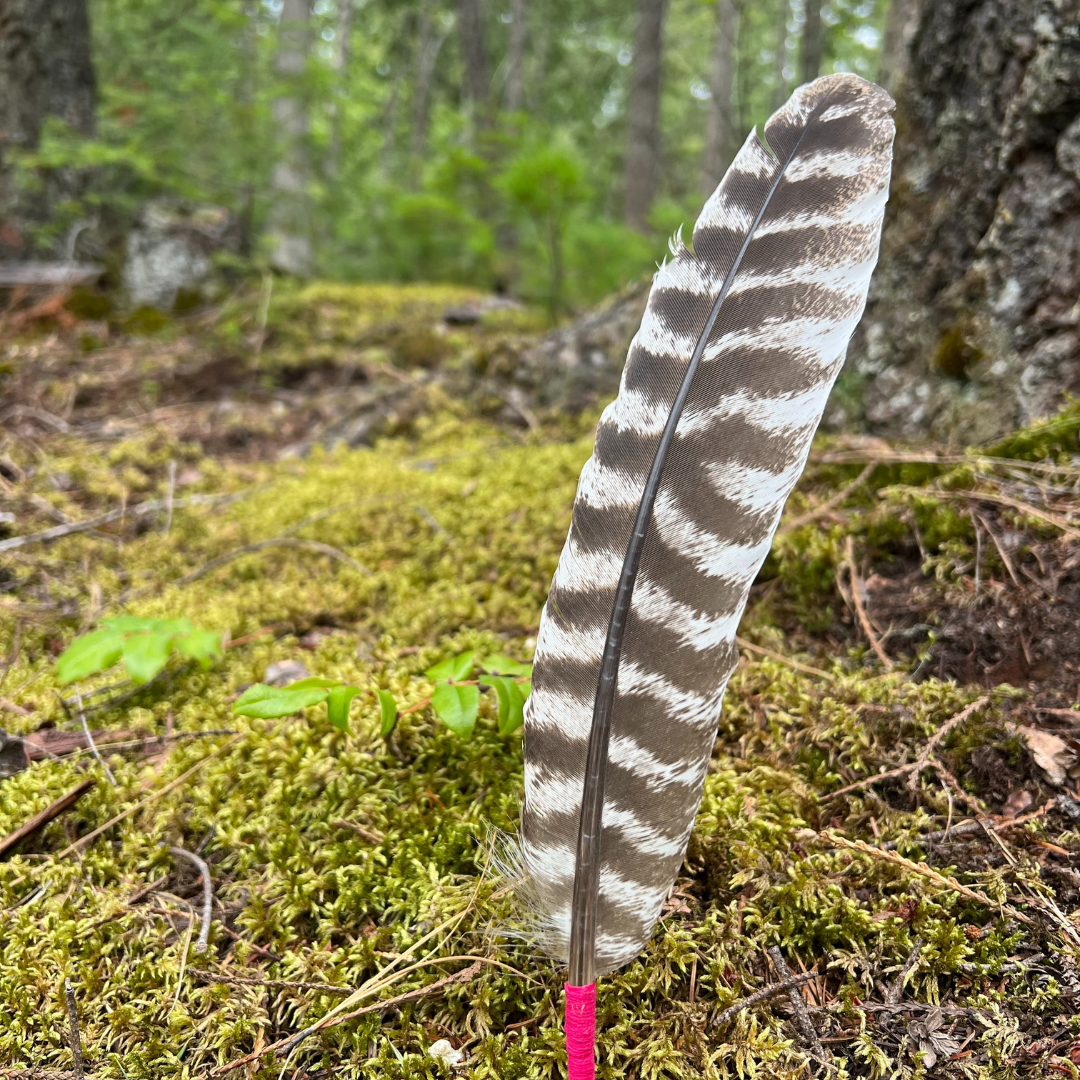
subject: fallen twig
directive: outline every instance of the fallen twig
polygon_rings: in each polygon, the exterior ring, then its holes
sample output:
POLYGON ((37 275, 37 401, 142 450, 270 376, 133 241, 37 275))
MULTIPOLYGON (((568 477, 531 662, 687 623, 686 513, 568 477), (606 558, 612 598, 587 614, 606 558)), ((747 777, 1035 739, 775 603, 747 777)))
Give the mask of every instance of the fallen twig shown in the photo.
POLYGON ((726 1023, 744 1010, 772 997, 790 990, 814 979, 819 974, 815 971, 809 971, 798 975, 792 976, 784 981, 767 986, 726 1008, 713 1021, 713 1026, 718 1027, 726 1023))
POLYGON ((778 652, 750 642, 738 635, 735 639, 738 646, 749 651, 768 657, 804 673, 813 675, 833 681, 835 676, 826 671, 803 664, 778 652))
POLYGON ((351 830, 373 843, 377 844, 381 844, 385 842, 385 838, 354 823, 343 820, 335 820, 330 822, 331 826, 338 828, 343 828, 351 830))
POLYGON ((184 586, 190 584, 216 569, 240 557, 258 552, 271 547, 285 547, 312 551, 323 554, 342 562, 361 573, 371 575, 373 571, 337 548, 317 541, 287 536, 280 536, 249 544, 211 560, 203 566, 177 580, 175 585, 184 586))
POLYGON ((453 984, 471 981, 479 972, 483 962, 478 959, 469 967, 426 986, 386 1000, 376 1002, 348 1013, 331 1013, 315 1024, 294 1035, 281 1039, 257 1052, 221 1066, 211 1072, 211 1077, 217 1077, 258 1060, 264 1055, 272 1052, 282 1057, 312 1033, 328 1027, 332 1027, 367 1014, 407 1003, 440 991, 453 984))
MULTIPOLYGON (((787 989, 787 995, 795 1015, 796 1024, 812 1055, 826 1065, 830 1064, 830 1058, 822 1044, 808 1012, 806 1003, 798 987, 792 986, 787 989)), ((778 975, 785 981, 791 981, 792 974, 778 946, 768 947, 767 953, 778 975)))
POLYGON ((813 509, 781 525, 775 535, 781 536, 789 533, 820 518, 842 503, 850 494, 864 483, 878 466, 879 462, 871 462, 865 466, 857 478, 813 509))
POLYGON ((819 834, 822 839, 834 844, 895 865, 932 881, 940 887, 953 890, 966 899, 974 901, 992 909, 1002 910, 1025 925, 1036 926, 1035 921, 1008 904, 1000 904, 984 894, 971 888, 923 863, 917 863, 891 851, 875 847, 860 840, 849 839, 832 830, 825 830, 819 834))
POLYGON ((885 652, 873 629, 861 597, 862 584, 855 563, 853 538, 849 535, 846 539, 844 566, 847 570, 851 587, 852 601, 859 624, 873 651, 887 671, 894 670, 894 664, 885 652))
POLYGON ((103 759, 95 743, 87 723, 80 692, 76 688, 76 698, 78 714, 87 744, 97 762, 101 767, 112 786, 117 787, 117 782, 112 772, 103 759))
POLYGON ((896 1005, 901 1001, 905 982, 909 974, 917 964, 920 953, 924 943, 922 937, 917 937, 909 955, 894 981, 889 987, 885 996, 885 1004, 896 1005))
MULTIPOLYGON (((991 822, 981 817, 977 820, 959 823, 949 828, 910 838, 910 843, 931 844, 943 842, 956 837, 970 835, 982 835, 989 831, 996 832, 1019 826, 1043 816, 1054 804, 1054 800, 1050 800, 1034 812, 1013 819, 991 822)), ((881 845, 884 850, 895 850, 901 841, 891 840, 881 845)))
POLYGON ((934 752, 946 736, 990 700, 988 696, 982 696, 967 706, 959 713, 945 722, 927 742, 917 760, 884 772, 863 779, 831 793, 827 797, 832 798, 869 787, 881 781, 907 775, 932 766, 934 752))
POLYGON ((185 859, 192 863, 199 871, 202 877, 203 887, 203 910, 199 937, 196 944, 196 952, 202 954, 206 952, 212 915, 212 886, 211 877, 208 865, 199 855, 179 847, 172 846, 168 849, 174 855, 185 859))
MULTIPOLYGON (((226 749, 236 743, 241 736, 237 735, 207 755, 180 776, 159 790, 149 795, 132 806, 116 815, 104 824, 71 844, 50 860, 56 862, 85 845, 119 822, 172 790, 197 772, 226 749)), ((41 866, 50 865, 46 863, 41 866)))
POLYGON ((79 1027, 77 1005, 73 988, 69 979, 65 978, 64 983, 66 1005, 69 1023, 70 1044, 73 1058, 74 1073, 77 1078, 82 1078, 84 1074, 84 1060, 79 1027))
MULTIPOLYGON (((94 529, 101 525, 113 522, 128 516, 136 517, 154 513, 166 508, 166 500, 147 500, 135 506, 122 508, 83 521, 74 521, 35 533, 0 540, 0 551, 16 549, 36 542, 45 542, 61 538, 65 536, 94 529)), ((251 494, 250 489, 241 492, 213 495, 196 495, 172 501, 173 508, 206 505, 218 505, 241 500, 251 494)))
POLYGON ((312 983, 282 980, 248 978, 194 968, 192 974, 204 981, 233 986, 310 990, 346 996, 354 992, 354 988, 322 983, 312 983))
POLYGON ((85 780, 49 805, 0 841, 0 859, 25 839, 69 809, 88 791, 95 786, 96 782, 92 777, 85 780))

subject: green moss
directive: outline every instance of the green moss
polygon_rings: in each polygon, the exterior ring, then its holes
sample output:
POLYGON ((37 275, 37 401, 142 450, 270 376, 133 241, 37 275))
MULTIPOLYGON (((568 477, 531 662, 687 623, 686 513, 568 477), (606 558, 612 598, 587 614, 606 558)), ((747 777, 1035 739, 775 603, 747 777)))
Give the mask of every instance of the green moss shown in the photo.
POLYGON ((943 333, 935 348, 932 364, 935 369, 948 376, 959 379, 967 378, 969 371, 982 360, 984 353, 977 344, 969 321, 961 320, 950 327, 943 333))
MULTIPOLYGON (((308 459, 224 466, 160 434, 122 441, 94 455, 75 439, 57 440, 47 468, 26 483, 74 516, 97 504, 165 496, 170 459, 203 476, 188 492, 247 492, 242 500, 150 518, 122 545, 78 534, 9 562, 16 582, 35 572, 47 576, 49 608, 17 590, 0 598, 0 656, 22 643, 3 690, 33 715, 4 714, 7 730, 26 733, 48 719, 69 724, 58 704, 53 658, 99 611, 190 619, 246 640, 208 672, 175 664, 168 677, 94 719, 96 725, 152 733, 236 732, 177 741, 160 759, 107 754, 118 786, 99 785, 0 868, 0 1062, 68 1069, 61 990, 65 976, 75 984, 87 1056, 102 1080, 193 1078, 321 1017, 339 1000, 315 990, 226 986, 194 978, 192 968, 284 980, 356 986, 451 917, 461 921, 419 948, 425 958, 483 954, 494 960, 472 983, 318 1033, 284 1066, 266 1059, 253 1075, 264 1079, 326 1068, 343 1077, 445 1077, 425 1049, 441 1037, 467 1044, 470 1077, 548 1080, 563 1070, 560 972, 523 944, 490 931, 520 928, 521 918, 488 864, 486 829, 514 829, 522 790, 520 739, 496 734, 495 703, 484 696, 475 737, 463 743, 422 708, 401 718, 396 757, 380 742, 375 696, 357 698, 350 736, 335 731, 318 710, 280 722, 233 717, 230 702, 274 661, 302 659, 312 673, 393 692, 404 710, 431 692, 423 672, 432 662, 471 646, 528 658, 590 440, 577 421, 548 441, 524 440, 448 411, 420 418, 413 436, 354 451, 315 452, 308 459), (163 845, 200 846, 211 863, 218 902, 208 956, 191 955, 175 1008, 189 903, 199 906, 193 874, 178 872, 163 845), (370 569, 367 574, 316 551, 272 546, 230 560, 185 585, 183 578, 244 546, 282 534, 330 545, 370 569), (54 860, 66 844, 125 811, 129 813, 75 856, 54 860), (49 471, 76 477, 82 505, 50 485, 49 471), (169 873, 168 894, 129 904, 146 885, 169 873), (136 805, 205 760, 191 778, 137 810, 136 805), (378 841, 334 824, 357 823, 378 841)), ((818 831, 836 826, 852 837, 893 836, 917 860, 915 837, 946 821, 950 800, 927 774, 912 800, 869 791, 838 801, 830 793, 895 761, 899 748, 919 746, 975 694, 933 679, 917 684, 867 665, 860 651, 820 643, 842 609, 835 583, 848 536, 875 562, 912 557, 914 528, 927 549, 926 571, 951 581, 974 541, 970 519, 950 496, 983 482, 967 467, 881 464, 837 506, 843 516, 818 518, 779 537, 742 632, 788 656, 805 647, 828 679, 767 659, 745 658, 729 687, 717 746, 678 893, 643 955, 601 985, 599 1009, 602 1078, 804 1077, 805 1056, 777 1011, 765 1004, 717 1030, 709 1018, 769 979, 763 950, 778 943, 793 964, 820 965, 847 1012, 858 1067, 840 1075, 903 1076, 911 1063, 893 1060, 853 1003, 879 993, 922 937, 925 946, 907 992, 917 998, 1053 1018, 1066 1006, 1047 988, 965 974, 961 964, 998 970, 1020 941, 1018 926, 903 867, 829 847, 818 831)), ((322 288, 304 295, 335 342, 423 303, 431 316, 451 293, 322 288)), ((96 768, 87 757, 41 763, 0 785, 0 835, 5 835, 96 768)), ((941 749, 958 775, 981 745, 1021 754, 1002 728, 1004 693, 981 721, 956 731, 941 749)), ((788 514, 805 513, 858 476, 861 466, 812 465, 788 514)), ((979 1076, 1006 1076, 1018 1032, 1006 1015, 979 1037, 988 1061, 979 1076)), ((974 887, 1015 891, 1038 877, 1022 853, 1016 867, 963 875, 974 887)), ((1066 452, 1068 424, 1000 449, 1008 457, 1066 452)), ((425 986, 454 963, 413 970, 381 996, 425 986)), ((1033 822, 1034 836, 1068 846, 1080 840, 1033 822)))

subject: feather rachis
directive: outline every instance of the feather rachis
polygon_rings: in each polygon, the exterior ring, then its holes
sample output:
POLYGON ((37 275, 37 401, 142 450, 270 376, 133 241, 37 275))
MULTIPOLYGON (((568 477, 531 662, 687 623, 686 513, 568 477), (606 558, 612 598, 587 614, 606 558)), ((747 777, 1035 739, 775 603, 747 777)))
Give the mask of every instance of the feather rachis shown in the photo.
POLYGON ((738 658, 733 641, 747 591, 769 548, 784 502, 805 461, 812 435, 865 299, 886 193, 892 130, 888 95, 853 76, 830 76, 800 89, 765 125, 766 145, 752 134, 694 226, 694 251, 680 247, 657 273, 641 328, 631 345, 618 398, 601 419, 593 458, 582 474, 572 527, 538 634, 534 687, 526 712, 526 796, 520 843, 527 885, 544 917, 554 955, 565 957, 592 705, 613 604, 646 477, 693 352, 701 365, 688 390, 646 529, 617 669, 612 725, 603 767, 602 834, 595 942, 597 974, 614 969, 638 952, 650 933, 682 857, 698 804, 726 681, 738 658), (726 280, 727 293, 708 332, 704 328, 726 280))

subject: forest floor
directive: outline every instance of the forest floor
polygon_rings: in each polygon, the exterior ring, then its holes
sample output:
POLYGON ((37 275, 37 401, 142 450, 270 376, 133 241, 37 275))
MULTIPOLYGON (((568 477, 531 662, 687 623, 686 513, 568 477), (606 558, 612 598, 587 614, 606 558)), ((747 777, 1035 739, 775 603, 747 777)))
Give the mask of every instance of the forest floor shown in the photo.
MULTIPOLYGON (((560 971, 513 934, 523 917, 491 863, 491 829, 514 830, 522 791, 520 738, 498 733, 494 695, 484 693, 473 737, 460 739, 431 714, 429 666, 470 648, 528 661, 600 403, 570 415, 502 378, 543 328, 536 315, 459 289, 320 286, 274 298, 240 294, 213 311, 176 320, 114 315, 91 295, 27 302, 0 324, 0 724, 11 737, 0 752, 0 935, 0 1078, 75 1077, 64 982, 70 980, 88 1075, 101 1078, 264 1077, 554 1078, 564 1071, 560 971), (112 672, 62 688, 55 660, 76 636, 118 613, 189 620, 225 635, 224 656, 207 670, 176 658, 145 687, 112 672), (359 685, 348 734, 315 709, 273 721, 234 715, 231 705, 246 686, 307 673, 359 685), (205 884, 196 865, 174 847, 206 860, 212 891, 208 949, 198 952, 205 884), (379 738, 378 689, 394 694, 402 714, 392 740, 379 738), (88 749, 80 708, 112 777, 88 749)), ((600 1077, 1080 1077, 1080 407, 994 445, 957 453, 837 436, 819 440, 751 597, 705 793, 685 865, 647 951, 599 988, 600 1077), (732 1009, 789 970, 807 975, 799 987, 732 1009)))

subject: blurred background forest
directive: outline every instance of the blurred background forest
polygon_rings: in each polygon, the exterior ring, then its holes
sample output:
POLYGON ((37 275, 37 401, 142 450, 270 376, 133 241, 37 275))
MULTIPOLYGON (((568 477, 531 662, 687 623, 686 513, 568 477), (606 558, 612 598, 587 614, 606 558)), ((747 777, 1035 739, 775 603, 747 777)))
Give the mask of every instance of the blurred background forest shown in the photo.
POLYGON ((230 239, 216 254, 219 262, 343 280, 436 281, 474 285, 545 304, 554 315, 586 306, 628 282, 663 256, 668 235, 695 216, 741 142, 797 85, 822 73, 844 70, 894 83, 918 5, 907 1, 868 0, 322 0, 50 0, 46 3, 11 1, 0 24, 0 106, 6 113, 2 145, 3 259, 116 260, 139 215, 183 212, 160 206, 162 197, 196 206, 230 239))

